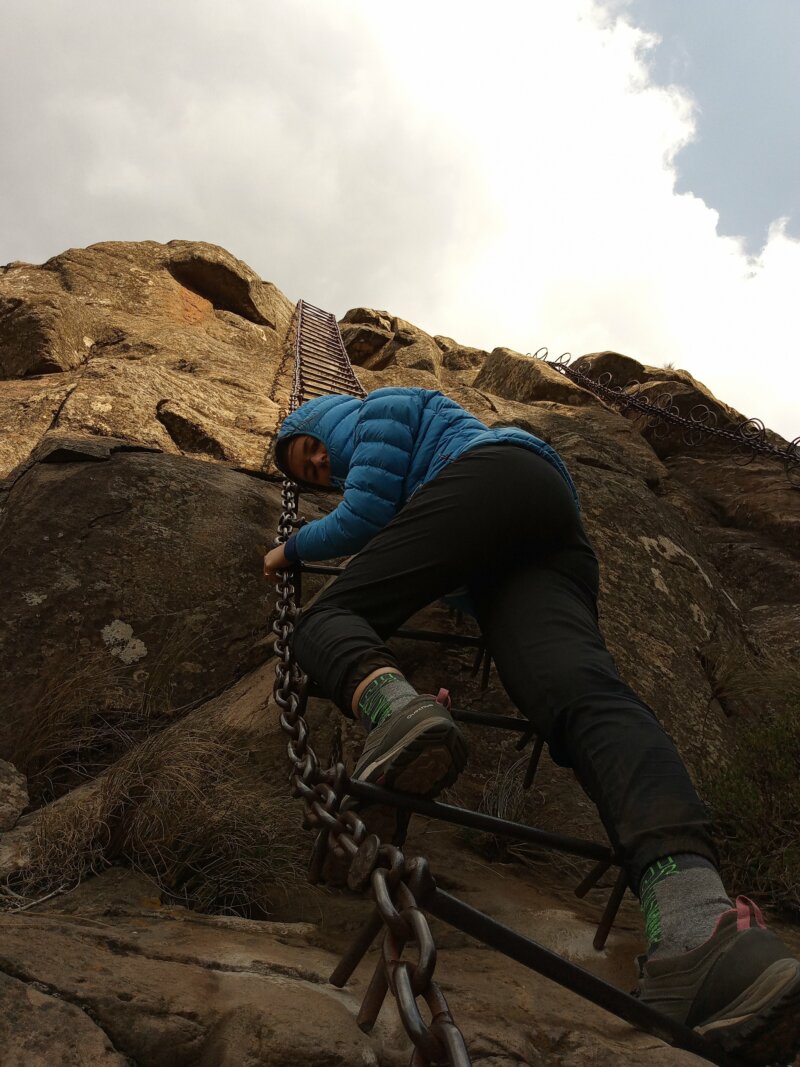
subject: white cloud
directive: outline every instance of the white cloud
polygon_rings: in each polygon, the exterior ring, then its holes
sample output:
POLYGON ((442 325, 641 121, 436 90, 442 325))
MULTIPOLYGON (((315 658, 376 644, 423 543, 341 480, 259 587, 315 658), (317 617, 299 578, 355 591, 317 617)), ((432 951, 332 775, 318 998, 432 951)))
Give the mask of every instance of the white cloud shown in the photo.
POLYGON ((221 242, 294 297, 301 295, 341 313, 355 303, 379 306, 471 344, 579 352, 612 347, 656 364, 672 359, 693 372, 726 401, 790 436, 800 433, 796 401, 800 374, 791 355, 799 324, 800 245, 776 223, 760 256, 749 260, 738 240, 718 236, 714 206, 674 191, 673 160, 701 122, 687 93, 650 85, 646 61, 655 39, 625 21, 625 5, 579 0, 407 3, 401 8, 368 0, 238 0, 221 9, 207 0, 142 1, 133 7, 93 0, 70 6, 56 0, 11 0, 5 21, 17 31, 0 42, 0 93, 14 104, 0 121, 5 152, 0 162, 0 259, 43 259, 68 246, 99 240, 185 237, 221 242))

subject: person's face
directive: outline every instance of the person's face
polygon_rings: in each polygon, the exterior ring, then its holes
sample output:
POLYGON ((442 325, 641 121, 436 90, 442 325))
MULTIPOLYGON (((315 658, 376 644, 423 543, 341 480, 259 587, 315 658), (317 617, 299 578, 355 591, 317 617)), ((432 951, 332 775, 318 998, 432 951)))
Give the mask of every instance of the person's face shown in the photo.
POLYGON ((310 435, 299 435, 292 439, 288 447, 287 456, 287 462, 290 472, 295 478, 304 482, 322 486, 329 486, 331 482, 331 476, 328 453, 323 443, 310 435))

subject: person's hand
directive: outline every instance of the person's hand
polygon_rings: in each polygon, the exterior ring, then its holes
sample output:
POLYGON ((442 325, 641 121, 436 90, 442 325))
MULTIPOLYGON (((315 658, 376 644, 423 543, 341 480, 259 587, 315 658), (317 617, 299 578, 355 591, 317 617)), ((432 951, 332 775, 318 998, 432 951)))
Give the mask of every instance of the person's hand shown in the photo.
POLYGON ((280 545, 267 553, 264 558, 264 575, 269 578, 274 578, 278 571, 291 567, 291 563, 286 558, 283 545, 280 545))

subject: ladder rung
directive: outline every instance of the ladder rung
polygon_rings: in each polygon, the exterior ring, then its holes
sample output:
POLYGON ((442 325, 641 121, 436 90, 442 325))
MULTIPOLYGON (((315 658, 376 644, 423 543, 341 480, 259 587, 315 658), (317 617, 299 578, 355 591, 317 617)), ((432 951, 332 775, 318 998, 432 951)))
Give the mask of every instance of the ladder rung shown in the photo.
POLYGON ((406 639, 434 642, 449 643, 471 647, 483 645, 483 638, 457 634, 451 634, 435 631, 400 628, 393 636, 406 639))
POLYGON ((480 812, 426 799, 418 795, 387 789, 373 784, 350 779, 345 790, 349 795, 371 803, 392 806, 430 817, 500 835, 528 841, 559 851, 593 860, 610 860, 612 864, 619 864, 610 847, 593 842, 554 833, 480 812))

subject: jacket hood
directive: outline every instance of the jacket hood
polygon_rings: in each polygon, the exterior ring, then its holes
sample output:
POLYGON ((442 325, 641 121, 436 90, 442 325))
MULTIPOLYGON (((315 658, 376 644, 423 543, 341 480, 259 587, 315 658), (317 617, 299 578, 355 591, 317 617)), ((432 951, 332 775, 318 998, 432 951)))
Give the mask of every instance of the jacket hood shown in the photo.
MULTIPOLYGON (((288 477, 293 477, 286 466, 286 454, 289 441, 299 435, 312 436, 324 444, 329 457, 332 487, 341 488, 347 476, 353 444, 352 437, 356 414, 364 402, 350 395, 334 394, 313 399, 303 404, 284 420, 277 435, 274 456, 276 466, 288 477)), ((310 487, 318 490, 320 485, 310 487)))

